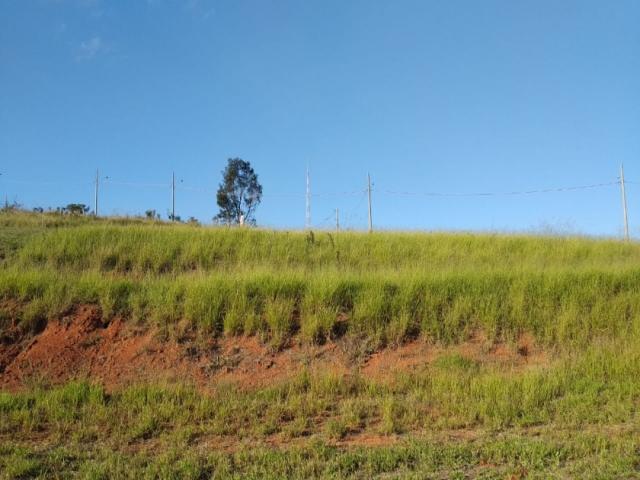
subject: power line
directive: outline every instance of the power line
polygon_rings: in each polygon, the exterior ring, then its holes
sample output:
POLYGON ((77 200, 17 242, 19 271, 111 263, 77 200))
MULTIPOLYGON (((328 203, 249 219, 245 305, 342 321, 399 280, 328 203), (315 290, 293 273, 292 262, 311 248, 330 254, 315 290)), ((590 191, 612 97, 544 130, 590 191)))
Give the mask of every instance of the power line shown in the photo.
POLYGON ((362 194, 356 204, 351 207, 343 217, 342 226, 343 224, 343 229, 353 228, 357 221, 363 220, 363 215, 361 209, 364 203, 367 198, 367 192, 366 190, 360 193, 362 194))
MULTIPOLYGON (((366 198, 368 202, 368 230, 372 231, 372 214, 371 210, 372 192, 376 192, 391 196, 435 197, 497 197, 534 195, 588 190, 616 186, 621 186, 623 193, 623 211, 625 223, 625 237, 628 237, 628 229, 626 197, 624 190, 625 185, 640 185, 639 181, 623 180, 622 173, 619 178, 614 181, 581 185, 508 191, 461 192, 431 191, 413 191, 382 189, 374 188, 368 174, 366 188, 351 190, 312 193, 310 188, 309 175, 307 170, 307 185, 306 192, 279 192, 265 194, 262 198, 291 198, 300 199, 306 197, 307 205, 307 216, 305 224, 311 227, 310 208, 310 198, 358 197, 357 207, 342 214, 342 225, 346 226, 357 217, 361 219, 364 212, 357 214, 352 212, 360 207, 366 198)), ((176 189, 205 193, 209 195, 215 195, 217 188, 191 185, 184 185, 181 180, 177 183, 173 175, 171 183, 155 183, 115 180, 105 176, 103 181, 96 170, 96 178, 93 182, 83 181, 79 182, 67 181, 41 181, 33 179, 26 180, 9 178, 3 174, 0 181, 5 184, 65 186, 91 186, 95 187, 94 196, 94 211, 98 215, 98 202, 99 182, 102 180, 104 185, 119 186, 137 189, 145 188, 172 189, 171 215, 175 218, 175 201, 176 189)), ((321 226, 331 220, 333 214, 322 220, 321 226)))
POLYGON ((326 217, 323 219, 322 219, 320 223, 316 225, 316 229, 317 228, 321 229, 322 228, 330 225, 330 221, 333 219, 335 214, 333 213, 332 213, 326 217))
POLYGON ((5 177, 3 177, 2 182, 7 183, 27 185, 46 185, 55 186, 82 185, 84 186, 89 185, 93 185, 94 182, 90 182, 84 181, 80 182, 58 181, 45 181, 23 180, 8 179, 5 177))
POLYGON ((312 194, 312 196, 319 197, 326 197, 349 196, 355 196, 360 195, 366 192, 366 189, 362 189, 360 190, 348 191, 336 192, 332 192, 318 193, 312 194))
POLYGON ((105 183, 113 185, 130 187, 149 188, 170 188, 172 184, 168 183, 143 183, 137 182, 119 181, 108 179, 104 180, 104 184, 105 183))
MULTIPOLYGON (((216 194, 218 189, 214 188, 196 186, 182 185, 176 185, 176 189, 201 193, 206 194, 216 194)), ((279 194, 263 194, 262 198, 282 197, 283 198, 300 198, 305 197, 305 193, 283 193, 279 194)))
MULTIPOLYGON (((542 194, 600 188, 621 184, 619 179, 615 181, 584 185, 501 192, 449 192, 427 191, 413 191, 384 189, 378 190, 372 186, 371 191, 388 195, 409 196, 460 197, 508 196, 542 194)), ((59 185, 95 185, 95 180, 89 182, 85 181, 76 182, 64 181, 47 181, 12 179, 3 175, 2 182, 12 184, 61 186, 59 185)), ((109 178, 105 178, 102 183, 117 186, 137 188, 171 188, 171 183, 152 183, 116 180, 109 178)), ((368 192, 368 188, 354 190, 308 193, 310 197, 358 196, 368 192)), ((181 184, 176 184, 175 189, 195 191, 205 193, 216 193, 218 188, 205 187, 181 184)), ((261 195, 265 197, 293 197, 302 198, 307 196, 306 192, 295 193, 291 192, 269 193, 261 195)), ((639 181, 625 179, 625 184, 640 184, 639 181)))
POLYGON ((381 193, 389 195, 408 196, 421 196, 444 197, 477 197, 500 196, 508 196, 527 195, 549 193, 572 191, 598 188, 616 185, 620 185, 620 181, 612 181, 603 183, 565 187, 560 187, 520 191, 500 192, 469 192, 465 193, 457 192, 415 192, 403 191, 381 190, 381 193))
MULTIPOLYGON (((306 193, 267 193, 262 195, 262 198, 306 198, 308 194, 310 198, 316 197, 327 197, 350 196, 355 196, 363 193, 367 190, 356 190, 352 191, 340 191, 334 192, 306 193)), ((213 188, 187 185, 176 185, 176 188, 184 190, 194 191, 202 193, 214 194, 217 192, 217 188, 213 188)))

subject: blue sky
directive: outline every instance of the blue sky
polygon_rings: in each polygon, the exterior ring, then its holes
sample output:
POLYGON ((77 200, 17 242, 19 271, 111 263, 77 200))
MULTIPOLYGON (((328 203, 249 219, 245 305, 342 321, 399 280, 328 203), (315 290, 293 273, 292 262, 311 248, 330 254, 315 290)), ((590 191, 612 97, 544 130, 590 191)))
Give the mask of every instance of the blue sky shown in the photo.
MULTIPOLYGON (((305 220, 305 167, 311 170, 313 226, 330 226, 336 206, 346 228, 365 228, 367 220, 365 189, 367 171, 373 176, 373 224, 385 229, 563 231, 600 235, 620 235, 623 223, 618 185, 564 192, 505 196, 428 196, 421 193, 507 192, 616 182, 620 163, 624 163, 627 180, 640 181, 640 2, 632 0, 610 2, 582 0, 387 1, 105 0, 0 0, 0 194, 31 208, 93 202, 92 179, 97 168, 112 181, 101 183, 101 214, 136 214, 152 207, 165 215, 170 206, 169 180, 174 169, 178 178, 177 213, 209 221, 217 211, 214 192, 228 157, 240 157, 252 163, 264 187, 264 200, 257 212, 258 224, 282 228, 302 228, 305 220)), ((630 231, 640 236, 640 183, 628 184, 630 231)))

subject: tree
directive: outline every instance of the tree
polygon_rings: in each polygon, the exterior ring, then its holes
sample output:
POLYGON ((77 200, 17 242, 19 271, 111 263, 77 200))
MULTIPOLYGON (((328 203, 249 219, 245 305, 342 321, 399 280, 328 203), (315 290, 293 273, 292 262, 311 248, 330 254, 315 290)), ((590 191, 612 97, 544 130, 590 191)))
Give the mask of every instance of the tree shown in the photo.
POLYGON ((220 210, 213 220, 225 224, 255 224, 254 212, 261 200, 263 187, 259 184, 257 175, 249 163, 239 158, 228 159, 228 164, 222 173, 223 179, 219 186, 217 193, 217 203, 220 210))
POLYGON ((82 204, 72 203, 63 208, 63 211, 65 211, 73 215, 83 215, 89 211, 89 207, 84 204, 82 204))
POLYGON ((160 218, 160 214, 155 211, 157 210, 153 209, 149 209, 145 211, 145 217, 150 220, 159 220, 160 218))

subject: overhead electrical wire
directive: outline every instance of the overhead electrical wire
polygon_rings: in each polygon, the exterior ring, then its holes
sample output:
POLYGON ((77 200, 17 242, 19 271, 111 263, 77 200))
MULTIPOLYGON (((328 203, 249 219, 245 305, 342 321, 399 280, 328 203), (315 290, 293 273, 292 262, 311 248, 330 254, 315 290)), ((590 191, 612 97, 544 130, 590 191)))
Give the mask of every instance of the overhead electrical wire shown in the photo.
POLYGON ((559 187, 518 191, 496 192, 434 192, 432 191, 418 192, 384 190, 371 190, 388 195, 409 196, 422 196, 445 197, 474 197, 505 196, 530 195, 536 194, 561 192, 600 188, 615 185, 619 185, 621 181, 608 182, 595 184, 564 187, 559 187))

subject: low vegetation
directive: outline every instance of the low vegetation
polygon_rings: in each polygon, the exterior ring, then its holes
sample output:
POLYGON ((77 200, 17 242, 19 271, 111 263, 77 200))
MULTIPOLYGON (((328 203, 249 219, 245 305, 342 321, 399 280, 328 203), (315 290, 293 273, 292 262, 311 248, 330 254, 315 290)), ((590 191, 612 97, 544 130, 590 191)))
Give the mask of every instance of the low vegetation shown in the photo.
POLYGON ((399 370, 388 378, 367 378, 355 362, 348 375, 305 371, 269 387, 247 390, 233 384, 218 383, 205 391, 190 384, 136 384, 111 391, 85 377, 64 385, 49 385, 45 379, 34 379, 20 391, 0 392, 0 477, 21 478, 640 478, 640 245, 610 240, 490 234, 276 232, 251 229, 170 225, 152 220, 74 218, 43 214, 0 213, 0 330, 18 329, 31 336, 79 304, 98 304, 105 322, 117 316, 137 328, 152 328, 170 336, 185 328, 204 339, 256 335, 276 352, 294 344, 311 345, 342 341, 369 345, 372 351, 418 341, 440 346, 460 344, 481 331, 489 345, 514 344, 526 333, 546 352, 546 361, 525 366, 483 360, 450 350, 415 370, 399 370))
POLYGON ((399 375, 390 382, 374 382, 359 376, 347 377, 303 374, 282 384, 249 393, 223 385, 212 395, 203 395, 192 387, 164 385, 136 385, 109 395, 98 385, 78 381, 55 389, 35 388, 25 393, 0 394, 1 438, 7 439, 0 446, 0 462, 9 476, 31 475, 90 478, 316 478, 370 478, 390 473, 406 478, 479 476, 485 478, 530 477, 618 478, 637 471, 640 430, 637 413, 640 390, 640 351, 631 344, 605 344, 590 348, 577 358, 568 356, 542 368, 517 374, 447 356, 423 371, 399 375), (357 442, 359 433, 382 441, 378 448, 357 442))
POLYGON ((590 341, 595 336, 621 336, 637 330, 640 295, 640 246, 613 241, 597 241, 588 239, 457 234, 380 233, 371 235, 351 232, 337 235, 326 232, 278 232, 257 230, 176 226, 140 220, 122 226, 124 222, 44 216, 43 227, 35 231, 38 215, 3 218, 6 226, 25 234, 6 234, 4 269, 0 272, 0 297, 19 303, 18 320, 29 328, 35 328, 79 303, 99 303, 106 318, 116 315, 169 328, 183 318, 206 335, 259 334, 281 344, 298 331, 302 342, 321 342, 346 332, 373 337, 378 345, 397 344, 420 335, 442 343, 460 341, 479 328, 495 339, 512 339, 526 330, 548 345, 590 341))

